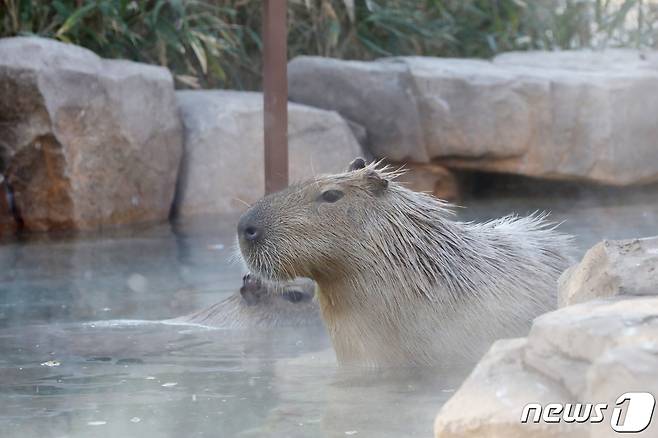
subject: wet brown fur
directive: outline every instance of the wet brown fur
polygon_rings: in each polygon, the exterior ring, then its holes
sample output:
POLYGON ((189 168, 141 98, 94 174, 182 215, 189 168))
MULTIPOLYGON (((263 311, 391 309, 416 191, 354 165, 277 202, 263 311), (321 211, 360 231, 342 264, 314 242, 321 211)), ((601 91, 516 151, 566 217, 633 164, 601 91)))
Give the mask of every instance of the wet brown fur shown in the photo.
POLYGON ((470 361, 480 356, 495 338, 523 335, 533 317, 554 307, 557 277, 569 264, 570 237, 560 234, 541 214, 522 218, 511 216, 484 223, 467 223, 454 220, 450 205, 429 195, 412 191, 394 181, 400 172, 355 160, 346 173, 318 177, 259 200, 243 216, 242 222, 252 224, 262 230, 263 237, 254 243, 240 238, 240 246, 245 263, 256 274, 273 280, 285 280, 301 276, 317 281, 321 312, 340 362, 373 365, 431 365, 470 361), (336 194, 329 191, 338 191, 343 196, 334 201, 336 194))

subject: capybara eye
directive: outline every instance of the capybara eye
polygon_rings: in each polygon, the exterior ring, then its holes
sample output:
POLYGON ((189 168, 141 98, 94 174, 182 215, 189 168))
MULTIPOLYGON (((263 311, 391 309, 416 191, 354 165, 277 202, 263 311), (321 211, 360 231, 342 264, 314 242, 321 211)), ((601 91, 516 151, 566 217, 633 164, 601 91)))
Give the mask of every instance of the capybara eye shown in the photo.
POLYGON ((326 190, 328 191, 324 191, 321 195, 321 199, 326 202, 332 203, 337 201, 344 196, 343 192, 339 190, 326 190))
POLYGON ((282 294, 284 299, 285 299, 290 302, 295 303, 301 302, 301 301, 305 299, 305 294, 301 292, 296 290, 291 290, 293 291, 286 291, 282 294))

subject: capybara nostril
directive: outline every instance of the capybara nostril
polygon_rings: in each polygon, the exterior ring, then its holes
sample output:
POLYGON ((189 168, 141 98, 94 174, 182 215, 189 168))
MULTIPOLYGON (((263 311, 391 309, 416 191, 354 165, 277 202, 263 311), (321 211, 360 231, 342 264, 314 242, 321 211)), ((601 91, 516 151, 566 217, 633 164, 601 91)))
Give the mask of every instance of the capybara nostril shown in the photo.
POLYGON ((257 240, 261 233, 260 232, 255 226, 249 226, 247 227, 246 227, 243 234, 244 234, 244 238, 249 241, 252 241, 257 240))
POLYGON ((256 224, 253 218, 253 214, 248 212, 241 218, 238 224, 238 233, 241 238, 247 241, 253 242, 261 238, 263 233, 262 232, 262 228, 256 224))

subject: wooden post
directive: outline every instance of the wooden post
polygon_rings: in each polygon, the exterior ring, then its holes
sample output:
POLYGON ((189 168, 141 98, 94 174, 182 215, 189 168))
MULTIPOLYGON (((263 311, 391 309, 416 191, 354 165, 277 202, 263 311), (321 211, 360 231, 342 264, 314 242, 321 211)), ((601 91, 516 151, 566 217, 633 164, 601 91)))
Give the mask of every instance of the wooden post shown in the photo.
POLYGON ((287 131, 287 102, 288 98, 287 79, 287 0, 263 0, 263 80, 264 102, 264 153, 265 175, 265 193, 269 194, 285 188, 288 184, 288 154, 287 131))

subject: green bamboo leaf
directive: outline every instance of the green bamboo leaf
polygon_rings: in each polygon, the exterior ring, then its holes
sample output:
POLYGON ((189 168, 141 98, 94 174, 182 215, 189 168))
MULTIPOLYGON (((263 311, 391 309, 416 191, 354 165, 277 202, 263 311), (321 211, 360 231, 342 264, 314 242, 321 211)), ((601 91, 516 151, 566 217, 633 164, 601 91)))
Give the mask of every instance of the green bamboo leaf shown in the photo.
POLYGON ((209 69, 213 76, 217 77, 222 83, 226 82, 227 76, 225 71, 217 60, 213 58, 212 58, 210 59, 209 60, 209 69))
POLYGON ((203 46, 199 40, 195 38, 190 40, 190 45, 201 67, 203 73, 207 75, 208 68, 208 64, 205 50, 203 46))
POLYGON ((155 6, 151 12, 148 17, 151 26, 155 26, 159 19, 160 13, 163 7, 167 4, 167 0, 158 0, 155 5, 155 6))
POLYGON ((62 39, 63 35, 68 32, 82 20, 91 12, 96 8, 96 4, 90 3, 78 9, 72 14, 68 17, 64 23, 58 30, 55 35, 57 38, 62 39))
POLYGON ((374 52, 379 55, 386 56, 392 56, 392 53, 384 49, 369 39, 363 36, 359 36, 359 40, 367 47, 374 52))
POLYGON ((56 0, 51 3, 52 6, 59 15, 64 17, 68 17, 71 15, 72 11, 66 4, 59 0, 56 0))

